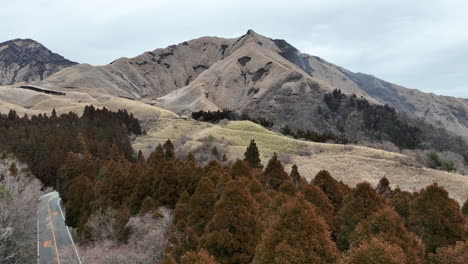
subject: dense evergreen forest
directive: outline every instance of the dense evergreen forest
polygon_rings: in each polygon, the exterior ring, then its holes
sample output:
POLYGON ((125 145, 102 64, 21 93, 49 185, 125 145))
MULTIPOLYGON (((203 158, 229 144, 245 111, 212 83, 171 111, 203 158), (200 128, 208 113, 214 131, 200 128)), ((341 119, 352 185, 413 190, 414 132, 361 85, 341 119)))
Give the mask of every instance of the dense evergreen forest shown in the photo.
MULTIPOLYGON (((204 166, 198 165, 190 152, 184 159, 177 158, 174 145, 169 140, 163 145, 159 145, 146 159, 140 151, 136 156, 131 148, 128 135, 142 133, 138 121, 125 111, 114 112, 86 107, 82 118, 74 114, 26 117, 19 117, 13 112, 0 116, 0 129, 2 137, 0 143, 4 151, 12 153, 28 164, 41 181, 58 189, 65 203, 67 225, 75 227, 80 244, 98 244, 99 240, 92 228, 100 212, 111 210, 116 213, 109 215, 116 246, 134 243, 132 236, 137 232, 131 223, 137 216, 158 219, 166 218, 168 209, 172 214, 171 225, 167 228, 161 254, 151 255, 152 263, 172 264, 177 263, 258 263, 391 263, 463 263, 468 250, 467 235, 467 202, 461 209, 458 203, 449 197, 447 191, 435 184, 413 193, 391 188, 388 180, 384 177, 376 188, 365 182, 352 187, 334 179, 329 172, 322 170, 309 182, 302 177, 296 165, 288 175, 275 153, 263 167, 257 146, 253 140, 242 158, 232 164, 213 161, 204 166)), ((155 245, 154 241, 144 241, 149 245, 155 245)))

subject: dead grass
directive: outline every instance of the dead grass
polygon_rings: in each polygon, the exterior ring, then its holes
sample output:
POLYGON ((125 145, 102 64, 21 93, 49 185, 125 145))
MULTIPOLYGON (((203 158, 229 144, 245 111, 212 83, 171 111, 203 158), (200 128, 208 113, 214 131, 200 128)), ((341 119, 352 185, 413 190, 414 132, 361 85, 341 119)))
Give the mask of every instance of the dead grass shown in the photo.
MULTIPOLYGON (((468 197, 468 178, 459 174, 451 173, 414 166, 409 157, 397 153, 360 146, 318 143, 297 140, 277 134, 249 121, 232 121, 222 125, 212 124, 190 120, 163 118, 156 122, 145 124, 148 135, 136 138, 133 145, 136 150, 141 149, 145 154, 149 154, 158 143, 162 143, 168 139, 175 140, 183 135, 191 137, 184 143, 184 148, 189 150, 199 148, 208 137, 213 137, 215 141, 227 142, 226 147, 226 155, 229 160, 234 160, 242 157, 251 139, 255 139, 264 165, 274 152, 286 153, 290 156, 292 162, 298 165, 300 173, 310 181, 320 169, 328 169, 333 176, 351 186, 366 180, 375 186, 384 175, 389 179, 393 187, 398 186, 404 190, 415 191, 436 182, 447 189, 452 197, 462 204, 468 197)), ((290 169, 290 163, 286 170, 290 169)))

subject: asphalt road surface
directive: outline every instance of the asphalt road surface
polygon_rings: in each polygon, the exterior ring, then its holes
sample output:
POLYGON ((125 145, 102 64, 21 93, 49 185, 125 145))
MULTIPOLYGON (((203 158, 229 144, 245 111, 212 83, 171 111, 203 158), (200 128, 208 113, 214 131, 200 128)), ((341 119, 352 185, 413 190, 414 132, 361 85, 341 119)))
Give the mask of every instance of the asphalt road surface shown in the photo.
POLYGON ((52 192, 40 197, 39 202, 37 219, 38 231, 38 264, 66 264, 71 263, 81 264, 80 260, 68 228, 65 224, 64 214, 60 206, 60 198, 57 192, 52 192))

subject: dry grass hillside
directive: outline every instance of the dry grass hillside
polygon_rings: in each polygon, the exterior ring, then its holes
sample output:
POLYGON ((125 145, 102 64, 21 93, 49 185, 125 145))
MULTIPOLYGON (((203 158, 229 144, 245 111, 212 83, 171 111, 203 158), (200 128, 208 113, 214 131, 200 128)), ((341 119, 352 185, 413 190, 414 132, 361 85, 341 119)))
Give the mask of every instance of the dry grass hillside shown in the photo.
POLYGON ((393 188, 398 186, 404 190, 415 191, 435 182, 447 189, 452 197, 462 204, 468 197, 468 176, 420 167, 409 157, 396 153, 359 146, 307 142, 293 139, 277 134, 249 121, 232 121, 221 124, 211 124, 192 120, 161 118, 158 122, 146 122, 147 135, 136 138, 133 143, 134 149, 141 150, 147 155, 154 149, 156 145, 170 139, 178 144, 180 149, 187 151, 195 151, 206 145, 211 146, 206 149, 210 150, 212 146, 219 146, 221 150, 225 150, 228 160, 243 158, 243 154, 251 139, 255 139, 260 151, 261 157, 264 165, 274 152, 281 153, 280 158, 286 165, 287 171, 295 162, 299 167, 300 173, 309 180, 321 169, 329 170, 334 177, 352 186, 362 181, 367 181, 374 185, 385 175, 390 181, 393 188))
POLYGON ((20 115, 26 114, 31 115, 43 113, 49 113, 55 108, 58 114, 63 113, 74 112, 81 115, 86 105, 93 105, 97 107, 105 107, 111 110, 116 111, 120 109, 126 109, 140 119, 145 120, 157 119, 161 117, 166 117, 177 118, 177 115, 169 111, 140 102, 123 98, 106 95, 97 95, 93 97, 85 93, 75 92, 69 92, 64 95, 54 95, 25 89, 14 86, 4 86, 0 88, 0 113, 8 113, 10 109, 14 110, 20 115))

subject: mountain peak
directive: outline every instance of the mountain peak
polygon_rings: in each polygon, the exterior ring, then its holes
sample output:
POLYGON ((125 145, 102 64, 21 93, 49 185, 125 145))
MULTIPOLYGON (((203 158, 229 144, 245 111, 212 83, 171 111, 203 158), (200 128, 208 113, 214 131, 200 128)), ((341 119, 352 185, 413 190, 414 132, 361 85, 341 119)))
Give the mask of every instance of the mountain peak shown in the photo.
POLYGON ((60 55, 52 52, 40 43, 34 40, 28 38, 24 39, 18 38, 0 43, 0 72, 5 73, 0 78, 0 85, 10 85, 15 83, 24 81, 28 82, 41 80, 54 73, 62 69, 76 64, 77 63, 66 59, 60 55))

